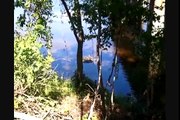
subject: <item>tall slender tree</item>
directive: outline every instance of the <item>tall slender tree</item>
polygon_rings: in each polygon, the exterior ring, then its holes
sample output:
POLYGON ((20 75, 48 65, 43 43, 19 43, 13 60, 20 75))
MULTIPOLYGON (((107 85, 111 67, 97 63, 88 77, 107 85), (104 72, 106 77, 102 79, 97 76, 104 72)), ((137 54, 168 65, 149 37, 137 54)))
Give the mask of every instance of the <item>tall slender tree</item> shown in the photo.
POLYGON ((75 0, 71 3, 73 3, 73 9, 72 7, 73 13, 73 15, 68 8, 69 8, 66 2, 64 1, 66 0, 61 0, 62 4, 64 7, 69 18, 72 29, 75 37, 78 44, 77 53, 77 76, 78 84, 80 84, 82 82, 83 78, 83 60, 82 62, 83 58, 83 43, 85 39, 84 38, 84 33, 82 24, 82 20, 81 9, 80 5, 79 0, 75 0))

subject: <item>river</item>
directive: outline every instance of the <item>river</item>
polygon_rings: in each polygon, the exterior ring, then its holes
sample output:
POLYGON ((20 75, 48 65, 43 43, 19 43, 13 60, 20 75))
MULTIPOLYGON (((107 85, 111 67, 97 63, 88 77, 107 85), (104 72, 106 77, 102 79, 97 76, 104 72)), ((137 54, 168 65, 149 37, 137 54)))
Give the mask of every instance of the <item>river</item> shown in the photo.
MULTIPOLYGON (((74 35, 73 37, 73 33, 70 29, 68 22, 67 23, 65 19, 65 22, 61 23, 56 21, 52 23, 53 42, 53 46, 51 50, 54 58, 55 58, 55 60, 52 64, 52 68, 57 72, 59 76, 63 76, 66 80, 67 79, 74 75, 74 73, 76 69, 76 57, 77 45, 74 35)), ((131 87, 128 81, 122 66, 119 62, 119 67, 118 78, 115 82, 115 94, 125 96, 123 95, 131 94, 132 92, 131 87)), ((108 50, 104 50, 102 54, 102 68, 103 82, 106 87, 106 82, 109 76, 111 71, 114 54, 114 45, 112 45, 108 50)), ((84 74, 88 77, 93 80, 97 80, 98 78, 97 65, 94 63, 84 63, 84 74)), ((83 56, 95 56, 96 41, 94 40, 84 41, 83 52, 83 56)), ((108 86, 107 89, 109 89, 108 86)))

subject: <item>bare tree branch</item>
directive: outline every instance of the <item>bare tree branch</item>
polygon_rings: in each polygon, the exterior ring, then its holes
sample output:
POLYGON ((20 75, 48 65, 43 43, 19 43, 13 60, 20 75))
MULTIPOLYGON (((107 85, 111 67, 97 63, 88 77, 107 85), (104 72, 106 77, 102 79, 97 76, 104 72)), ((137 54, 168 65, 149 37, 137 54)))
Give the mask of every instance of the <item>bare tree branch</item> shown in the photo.
POLYGON ((74 23, 72 19, 72 17, 67 6, 66 2, 63 0, 61 0, 62 3, 66 11, 69 18, 70 22, 72 26, 74 35, 77 41, 79 41, 79 39, 77 35, 78 35, 76 31, 76 29, 74 23))

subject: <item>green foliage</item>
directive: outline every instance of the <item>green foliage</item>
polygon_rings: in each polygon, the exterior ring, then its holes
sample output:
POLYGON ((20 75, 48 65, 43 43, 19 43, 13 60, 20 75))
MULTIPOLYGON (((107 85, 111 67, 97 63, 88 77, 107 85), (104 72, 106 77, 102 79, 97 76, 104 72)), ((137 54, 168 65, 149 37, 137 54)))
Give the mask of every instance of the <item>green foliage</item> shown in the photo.
POLYGON ((73 83, 69 80, 64 81, 58 79, 58 75, 53 71, 51 67, 51 63, 53 60, 52 56, 49 54, 45 57, 41 54, 40 49, 43 45, 43 44, 37 41, 38 37, 38 35, 34 32, 28 32, 24 35, 17 35, 15 36, 14 45, 14 109, 22 111, 23 110, 28 111, 26 112, 33 112, 34 107, 35 105, 40 107, 42 109, 36 108, 37 109, 46 111, 52 108, 54 112, 55 111, 60 109, 58 103, 62 101, 66 96, 70 96, 75 95, 73 83), (29 109, 32 109, 32 111, 29 111, 29 109))
MULTIPOLYGON (((68 95, 73 91, 73 87, 70 81, 63 82, 58 80, 58 78, 57 74, 53 71, 51 67, 51 63, 53 59, 51 55, 49 55, 45 57, 44 58, 39 49, 43 46, 42 43, 36 41, 37 37, 37 35, 32 32, 30 32, 23 36, 19 36, 15 37, 14 48, 14 73, 15 85, 20 85, 19 82, 25 89, 26 87, 26 92, 24 93, 31 95, 36 95, 47 96, 52 98, 57 99, 57 97, 62 97, 68 95)), ((18 88, 18 87, 19 86, 15 87, 18 88)))
POLYGON ((85 39, 89 40, 90 39, 97 38, 98 36, 98 27, 101 26, 101 34, 99 35, 101 39, 101 43, 100 44, 102 48, 106 49, 110 47, 112 45, 110 41, 110 28, 109 17, 108 1, 104 0, 83 0, 82 5, 81 3, 81 8, 83 12, 84 15, 83 20, 88 24, 88 28, 89 32, 85 35, 85 39))
POLYGON ((50 0, 20 0, 15 1, 15 7, 22 7, 24 11, 24 14, 20 15, 18 22, 20 29, 15 30, 14 41, 14 106, 15 110, 28 112, 32 113, 37 110, 40 114, 48 111, 46 110, 52 109, 53 113, 59 113, 59 109, 62 108, 58 103, 62 101, 66 96, 70 96, 75 95, 73 83, 69 80, 64 81, 58 79, 57 73, 52 69, 51 64, 54 60, 51 54, 49 53, 44 57, 40 50, 44 45, 45 40, 45 46, 48 50, 51 46, 52 37, 51 36, 51 29, 48 25, 49 22, 51 22, 50 18, 52 15, 51 11, 52 5, 52 1, 50 0), (19 30, 24 30, 20 33, 19 30))
POLYGON ((52 0, 16 0, 14 6, 16 7, 14 8, 21 7, 23 9, 24 13, 19 15, 17 23, 20 27, 26 27, 31 29, 37 31, 40 38, 46 42, 46 44, 45 42, 46 47, 50 48, 52 43, 51 44, 52 35, 50 31, 51 29, 49 25, 48 27, 48 23, 52 22, 52 21, 51 17, 53 16, 52 9, 52 0))
POLYGON ((18 82, 24 83, 23 84, 23 86, 29 86, 28 93, 35 94, 40 94, 41 88, 40 86, 34 87, 33 86, 38 84, 40 85, 42 81, 57 79, 57 75, 52 71, 51 67, 51 63, 53 60, 52 56, 50 55, 49 55, 44 58, 40 51, 40 49, 43 45, 41 44, 43 43, 37 42, 38 35, 33 32, 29 32, 23 36, 19 36, 19 35, 15 37, 14 46, 14 75, 15 83, 18 82))

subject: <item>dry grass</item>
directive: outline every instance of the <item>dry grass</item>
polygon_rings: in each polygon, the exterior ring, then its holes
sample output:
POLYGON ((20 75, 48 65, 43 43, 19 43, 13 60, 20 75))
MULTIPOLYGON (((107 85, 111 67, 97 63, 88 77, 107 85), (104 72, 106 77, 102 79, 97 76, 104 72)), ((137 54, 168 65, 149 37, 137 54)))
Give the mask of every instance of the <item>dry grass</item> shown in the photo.
MULTIPOLYGON (((56 100, 54 100, 50 98, 41 96, 36 96, 24 94, 26 93, 26 88, 16 86, 15 88, 16 88, 14 92, 14 110, 17 112, 25 113, 26 114, 39 118, 43 120, 80 120, 82 115, 83 119, 84 120, 85 120, 87 115, 90 108, 91 102, 87 102, 80 98, 77 94, 73 93, 67 95, 62 97, 58 97, 60 98, 56 100), (81 108, 81 106, 83 102, 83 107, 87 110, 83 109, 83 113, 81 108)), ((94 112, 95 119, 98 114, 95 112, 95 114, 94 112)))

